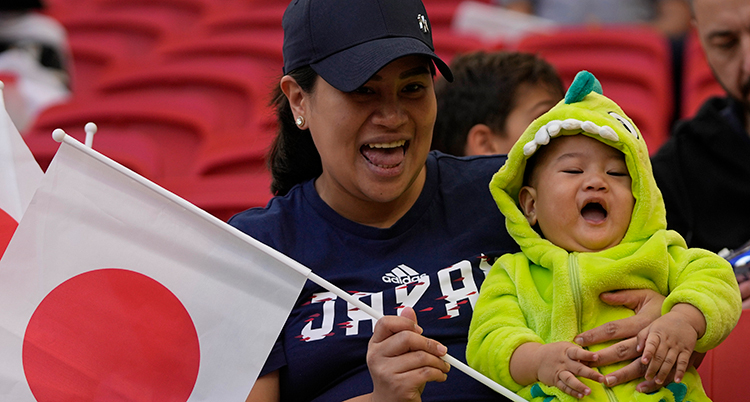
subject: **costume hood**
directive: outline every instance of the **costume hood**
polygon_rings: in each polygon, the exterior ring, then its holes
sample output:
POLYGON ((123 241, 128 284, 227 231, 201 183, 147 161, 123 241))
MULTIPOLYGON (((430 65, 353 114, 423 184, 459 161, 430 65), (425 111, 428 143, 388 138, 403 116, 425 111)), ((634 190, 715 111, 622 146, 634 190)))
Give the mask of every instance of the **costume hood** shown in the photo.
POLYGON ((581 71, 576 76, 562 101, 530 124, 509 153, 507 162, 493 177, 490 184, 490 190, 500 210, 505 215, 507 230, 525 251, 534 246, 555 247, 532 228, 518 206, 518 194, 522 186, 527 160, 540 148, 563 135, 586 135, 617 149, 624 154, 627 167, 632 180, 632 191, 635 203, 629 227, 621 243, 636 242, 646 239, 657 230, 666 229, 666 213, 662 197, 653 177, 647 146, 638 129, 617 104, 602 94, 601 83, 588 71, 581 71))

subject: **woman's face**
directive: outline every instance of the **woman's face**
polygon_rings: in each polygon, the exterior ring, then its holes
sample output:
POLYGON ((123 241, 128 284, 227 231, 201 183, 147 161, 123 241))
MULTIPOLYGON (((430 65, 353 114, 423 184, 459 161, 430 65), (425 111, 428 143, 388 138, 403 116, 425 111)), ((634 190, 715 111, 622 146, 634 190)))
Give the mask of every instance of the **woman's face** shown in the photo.
POLYGON ((385 66, 360 88, 350 93, 341 92, 319 77, 313 92, 304 96, 303 113, 322 162, 323 172, 316 182, 316 187, 322 199, 338 212, 348 218, 366 224, 373 224, 367 216, 370 212, 381 211, 386 204, 401 210, 410 207, 421 191, 425 177, 424 165, 430 146, 436 114, 436 105, 430 59, 420 56, 408 56, 396 60, 385 66))

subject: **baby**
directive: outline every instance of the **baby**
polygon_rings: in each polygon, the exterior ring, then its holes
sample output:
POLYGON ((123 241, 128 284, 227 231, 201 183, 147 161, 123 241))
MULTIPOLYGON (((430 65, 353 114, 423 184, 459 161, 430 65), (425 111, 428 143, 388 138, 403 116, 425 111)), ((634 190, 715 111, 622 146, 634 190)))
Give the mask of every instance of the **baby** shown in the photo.
POLYGON ((506 220, 507 229, 521 247, 521 253, 505 255, 496 261, 483 285, 470 328, 467 359, 472 366, 527 399, 568 400, 575 398, 602 401, 703 401, 707 399, 695 369, 687 365, 693 350, 704 352, 718 345, 736 325, 741 312, 741 297, 730 265, 717 255, 701 249, 688 249, 683 239, 674 231, 667 231, 664 204, 653 177, 646 145, 636 127, 616 104, 601 94, 601 85, 589 72, 578 73, 564 100, 529 126, 509 154, 509 159, 490 184, 491 191, 506 220), (612 343, 584 349, 572 342, 577 334, 605 323, 635 314, 623 306, 610 306, 599 300, 600 293, 624 289, 651 289, 667 296, 662 307, 662 316, 641 332, 642 362, 648 365, 645 377, 662 383, 674 366, 675 382, 652 394, 638 393, 636 380, 610 388, 603 384, 604 376, 625 366, 627 362, 596 368, 597 351, 612 343))

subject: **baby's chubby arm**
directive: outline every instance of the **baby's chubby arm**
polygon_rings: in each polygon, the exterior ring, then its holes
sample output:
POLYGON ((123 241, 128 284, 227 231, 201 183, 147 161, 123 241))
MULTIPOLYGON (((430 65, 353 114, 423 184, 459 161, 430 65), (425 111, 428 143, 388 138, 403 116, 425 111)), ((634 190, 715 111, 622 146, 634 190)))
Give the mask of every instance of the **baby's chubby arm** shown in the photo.
POLYGON ((706 330, 706 320, 701 311, 692 305, 685 303, 678 303, 667 313, 656 320, 638 334, 638 350, 644 351, 641 359, 642 363, 648 366, 645 375, 646 380, 653 380, 658 384, 663 384, 670 371, 675 367, 674 382, 680 382, 683 378, 689 364, 690 357, 694 350, 697 340, 703 336, 706 330))
POLYGON ((554 386, 573 397, 580 398, 590 394, 591 390, 576 377, 579 376, 599 382, 604 382, 604 376, 588 366, 583 362, 593 362, 597 360, 598 355, 570 342, 559 342, 544 344, 533 342, 527 342, 515 349, 510 361, 510 372, 513 380, 522 385, 528 385, 538 381, 550 386, 554 386))

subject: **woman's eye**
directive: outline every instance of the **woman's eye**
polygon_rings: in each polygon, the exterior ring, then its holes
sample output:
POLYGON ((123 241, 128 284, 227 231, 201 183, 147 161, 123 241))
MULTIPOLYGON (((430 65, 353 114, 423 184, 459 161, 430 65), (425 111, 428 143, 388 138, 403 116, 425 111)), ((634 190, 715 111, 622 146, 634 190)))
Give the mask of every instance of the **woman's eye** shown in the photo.
POLYGON ((358 88, 353 91, 352 92, 352 93, 357 94, 370 94, 375 92, 371 89, 367 87, 363 86, 358 88))
POLYGON ((425 86, 424 85, 415 83, 416 84, 410 84, 404 87, 403 91, 406 92, 417 92, 425 88, 425 86))

